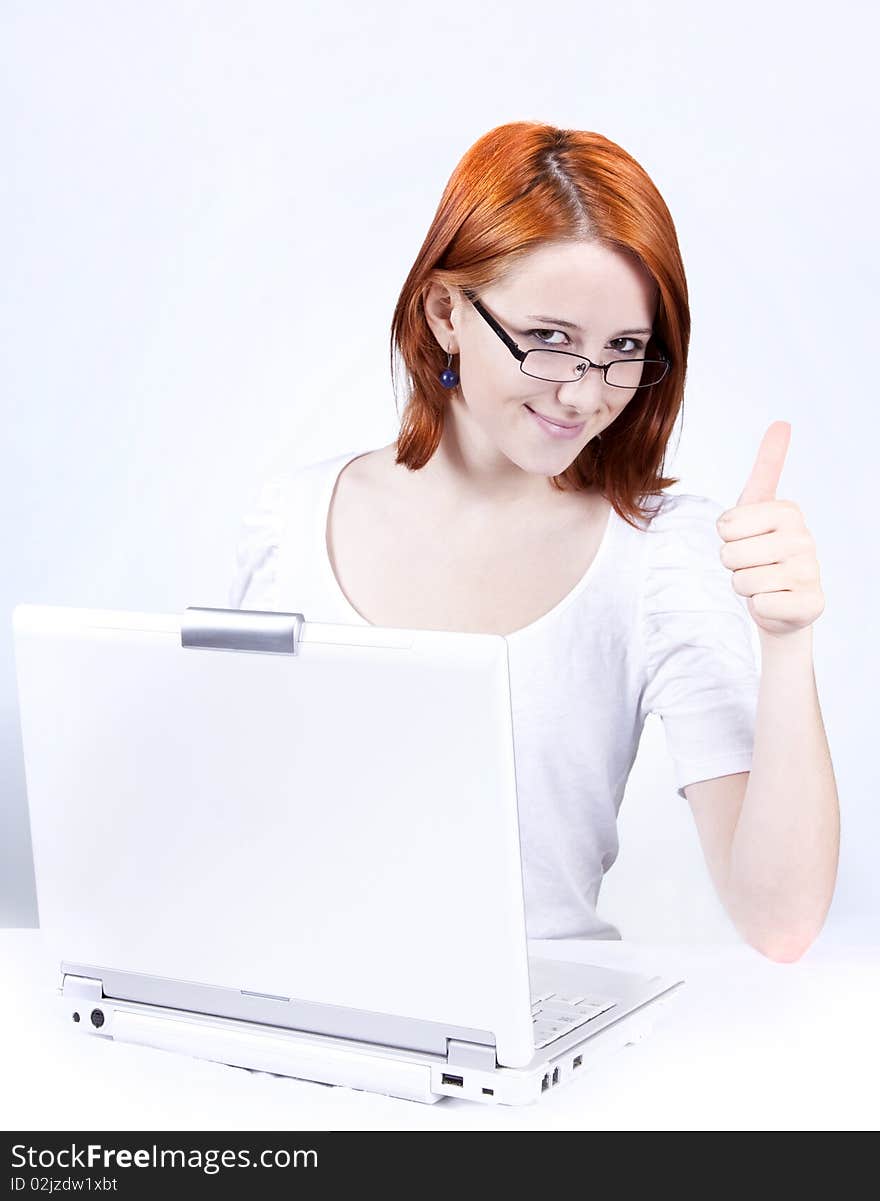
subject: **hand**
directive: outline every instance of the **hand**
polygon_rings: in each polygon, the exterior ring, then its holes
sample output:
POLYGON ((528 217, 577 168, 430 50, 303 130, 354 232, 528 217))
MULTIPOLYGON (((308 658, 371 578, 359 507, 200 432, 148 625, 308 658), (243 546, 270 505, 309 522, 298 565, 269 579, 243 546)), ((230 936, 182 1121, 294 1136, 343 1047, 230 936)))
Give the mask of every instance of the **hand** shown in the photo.
POLYGON ((825 606, 814 542, 796 502, 776 499, 776 491, 790 440, 791 425, 777 420, 765 432, 749 477, 735 507, 720 515, 715 525, 723 541, 720 553, 722 563, 731 570, 733 590, 747 598, 748 610, 763 635, 786 636, 810 626, 823 612, 825 606))

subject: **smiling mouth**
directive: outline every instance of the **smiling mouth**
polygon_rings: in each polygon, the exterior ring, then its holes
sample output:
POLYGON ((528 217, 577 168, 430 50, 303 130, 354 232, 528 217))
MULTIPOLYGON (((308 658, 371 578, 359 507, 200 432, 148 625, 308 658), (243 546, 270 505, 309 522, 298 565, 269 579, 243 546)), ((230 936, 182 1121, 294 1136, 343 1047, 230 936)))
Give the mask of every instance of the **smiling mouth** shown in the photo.
POLYGON ((524 404, 526 408, 535 415, 552 425, 558 428, 570 430, 580 428, 584 423, 584 421, 576 423, 563 423, 552 419, 542 414, 538 413, 527 404, 524 404))

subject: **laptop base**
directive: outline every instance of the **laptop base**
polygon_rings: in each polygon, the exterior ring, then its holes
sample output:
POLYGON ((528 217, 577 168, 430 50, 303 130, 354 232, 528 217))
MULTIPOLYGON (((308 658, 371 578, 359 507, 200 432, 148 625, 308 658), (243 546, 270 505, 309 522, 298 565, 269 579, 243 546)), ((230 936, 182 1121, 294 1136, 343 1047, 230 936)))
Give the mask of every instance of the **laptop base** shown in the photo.
POLYGON ((431 1104, 450 1096, 491 1104, 522 1105, 536 1103, 546 1091, 586 1075, 590 1066, 608 1054, 640 1041, 652 1030, 661 1002, 649 1006, 644 1014, 633 1014, 618 1027, 610 1026, 580 1044, 567 1036, 556 1050, 548 1046, 523 1068, 465 1066, 451 1063, 439 1055, 340 1038, 104 996, 101 981, 65 973, 57 995, 66 1020, 83 1033, 179 1053, 237 1067, 431 1104))

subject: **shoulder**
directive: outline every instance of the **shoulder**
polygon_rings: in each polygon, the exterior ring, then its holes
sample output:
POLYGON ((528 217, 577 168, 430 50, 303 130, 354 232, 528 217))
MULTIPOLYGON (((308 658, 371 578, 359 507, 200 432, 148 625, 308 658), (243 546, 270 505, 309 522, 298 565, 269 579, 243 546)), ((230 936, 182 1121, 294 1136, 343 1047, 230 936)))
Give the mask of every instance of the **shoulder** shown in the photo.
POLYGON ((724 506, 714 499, 705 495, 689 493, 665 494, 659 497, 650 497, 645 507, 652 511, 643 528, 648 533, 658 535, 672 531, 681 531, 687 528, 701 529, 714 526, 717 519, 724 510, 724 506))
POLYGON ((645 530, 643 601, 646 613, 655 614, 691 611, 741 613, 745 606, 744 598, 738 596, 732 586, 731 574, 721 561, 722 540, 717 528, 717 520, 725 507, 713 498, 698 493, 665 494, 645 530))
POLYGON ((281 560, 291 532, 308 530, 316 514, 324 486, 355 452, 346 453, 273 470, 267 473, 247 504, 240 520, 235 547, 233 576, 228 593, 231 608, 260 607, 271 610, 277 607, 281 560))
POLYGON ((712 498, 704 495, 688 493, 666 494, 659 498, 651 498, 652 514, 642 527, 645 543, 645 563, 649 572, 660 566, 677 563, 684 567, 706 565, 706 555, 719 556, 721 539, 717 529, 717 520, 725 507, 712 498))
POLYGON ((419 495, 417 488, 413 488, 410 478, 413 474, 406 466, 396 462, 397 446, 393 444, 338 457, 329 473, 327 502, 337 515, 341 512, 356 515, 358 520, 392 520, 402 506, 411 507, 419 495))
POLYGON ((409 474, 406 468, 396 462, 397 447, 395 441, 388 445, 354 453, 348 456, 349 461, 345 464, 344 473, 347 482, 353 486, 365 489, 387 488, 404 474, 409 474))
POLYGON ((291 512, 295 505, 302 502, 319 493, 323 485, 335 479, 339 472, 352 460, 357 464, 359 451, 347 451, 342 453, 270 471, 264 478, 259 487, 256 499, 251 508, 251 513, 259 515, 274 526, 291 512))

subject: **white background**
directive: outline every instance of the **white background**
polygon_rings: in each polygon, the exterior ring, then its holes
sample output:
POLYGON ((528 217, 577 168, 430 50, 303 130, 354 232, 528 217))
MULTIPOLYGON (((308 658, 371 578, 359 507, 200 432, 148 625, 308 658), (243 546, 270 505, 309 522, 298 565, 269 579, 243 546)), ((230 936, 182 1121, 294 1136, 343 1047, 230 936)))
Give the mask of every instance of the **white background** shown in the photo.
MULTIPOLYGON (((827 607, 815 628, 815 672, 841 798, 842 844, 838 889, 822 939, 876 942, 878 923, 875 674, 877 416, 875 307, 877 294, 876 9, 867 4, 742 3, 727 9, 696 3, 482 3, 336 5, 270 2, 3 2, 0 7, 0 413, 2 419, 0 637, 0 926, 33 926, 37 921, 15 685, 10 611, 19 602, 166 611, 225 604, 239 522, 268 471, 393 440, 398 427, 389 373, 389 328, 394 303, 457 160, 490 127, 522 118, 601 132, 635 156, 658 185, 675 219, 688 277, 694 332, 683 418, 666 465, 684 490, 735 504, 769 422, 791 421, 792 439, 778 495, 797 501, 817 542, 827 607)), ((620 814, 621 855, 603 886, 599 910, 634 940, 738 939, 711 889, 688 806, 676 796, 660 723, 651 718, 620 814)))
POLYGON ((644 1041, 594 1060, 595 1047, 585 1044, 582 1076, 565 1078, 570 1063, 560 1056, 562 1079, 533 1105, 482 1105, 458 1096, 430 1105, 284 1076, 279 1072, 254 1071, 193 1057, 205 1049, 194 1037, 186 1054, 89 1034, 91 1024, 71 1022, 72 1003, 57 996, 58 973, 40 930, 0 930, 0 1031, 4 1031, 0 1129, 17 1131, 274 1130, 668 1130, 877 1130, 880 1114, 876 1086, 880 1047, 876 1018, 880 995, 880 954, 876 948, 844 946, 825 938, 797 962, 780 965, 744 944, 720 946, 649 946, 636 941, 529 940, 534 955, 683 980, 644 1041))

